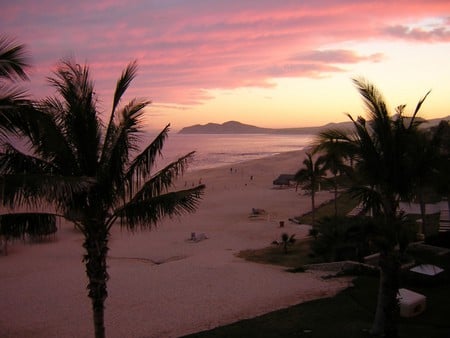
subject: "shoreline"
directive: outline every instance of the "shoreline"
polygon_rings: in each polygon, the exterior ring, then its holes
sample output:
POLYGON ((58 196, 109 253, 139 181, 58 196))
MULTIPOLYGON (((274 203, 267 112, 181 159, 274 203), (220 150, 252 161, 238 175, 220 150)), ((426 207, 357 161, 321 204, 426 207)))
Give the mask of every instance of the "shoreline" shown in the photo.
MULTIPOLYGON (((349 280, 321 280, 319 271, 296 274, 286 273, 282 267, 248 262, 235 256, 240 250, 266 247, 283 232, 296 233, 297 238, 306 237, 309 227, 289 222, 289 218, 310 210, 310 198, 292 188, 274 188, 272 182, 279 174, 293 173, 301 167, 305 150, 298 150, 215 168, 188 171, 177 183, 177 188, 201 182, 207 186, 197 213, 163 220, 159 226, 149 231, 130 233, 117 227, 112 230, 108 263, 110 277, 105 312, 106 333, 108 337, 176 337, 209 329, 314 299, 333 295, 348 286, 349 280), (252 208, 265 209, 268 217, 250 218, 252 208), (192 232, 205 235, 209 238, 196 242, 189 241, 192 232), (284 229, 278 228, 281 220, 285 221, 284 229)), ((83 254, 81 235, 75 232, 70 224, 60 224, 55 240, 30 245, 17 242, 9 244, 9 256, 0 256, 2 268, 0 295, 3 305, 0 309, 0 330, 5 337, 93 336, 91 306, 85 288, 87 283, 81 258, 83 254)), ((317 195, 317 203, 332 198, 332 193, 322 192, 317 195)))

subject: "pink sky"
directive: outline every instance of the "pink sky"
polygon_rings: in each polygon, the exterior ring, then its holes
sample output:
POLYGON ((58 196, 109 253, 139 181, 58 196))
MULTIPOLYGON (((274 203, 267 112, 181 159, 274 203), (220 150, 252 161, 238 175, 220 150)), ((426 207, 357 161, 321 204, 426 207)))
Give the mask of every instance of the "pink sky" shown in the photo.
POLYGON ((171 122, 175 130, 190 124, 234 120, 266 127, 282 127, 315 125, 345 120, 344 111, 356 115, 363 113, 360 99, 350 80, 356 76, 364 76, 379 87, 392 107, 405 103, 412 109, 418 100, 431 88, 432 92, 423 108, 422 117, 431 118, 449 115, 450 66, 450 1, 344 1, 270 1, 266 0, 232 1, 174 0, 146 1, 50 1, 18 0, 3 4, 0 16, 0 32, 28 46, 32 61, 30 90, 38 98, 51 93, 45 81, 61 57, 73 56, 80 63, 87 62, 91 67, 100 99, 105 109, 109 107, 116 80, 127 63, 137 59, 140 73, 129 91, 130 97, 147 97, 154 101, 149 113, 149 126, 154 129, 171 122))

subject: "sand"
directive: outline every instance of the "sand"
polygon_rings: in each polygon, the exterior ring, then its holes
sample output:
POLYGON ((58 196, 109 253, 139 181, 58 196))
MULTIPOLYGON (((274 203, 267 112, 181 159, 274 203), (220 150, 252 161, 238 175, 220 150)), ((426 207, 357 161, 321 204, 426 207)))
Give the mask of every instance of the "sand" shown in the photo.
MULTIPOLYGON (((320 279, 322 272, 286 273, 282 267, 252 263, 235 256, 240 250, 265 247, 286 232, 300 238, 307 236, 309 227, 292 223, 288 219, 310 210, 310 198, 294 188, 274 188, 272 182, 279 174, 295 172, 301 165, 304 155, 302 151, 280 154, 227 167, 189 172, 177 183, 180 188, 201 182, 207 186, 204 198, 195 214, 165 220, 156 228, 151 231, 132 233, 116 228, 112 231, 108 264, 110 277, 108 284, 109 297, 106 301, 105 320, 107 337, 176 337, 208 329, 283 308, 309 300, 333 295, 349 285, 349 279, 320 279), (249 218, 253 207, 263 209, 268 213, 264 217, 249 218), (209 238, 198 242, 188 241, 192 232, 205 235, 209 238), (280 220, 285 222, 284 229, 279 227, 280 220)), ((9 256, 0 256, 0 337, 93 337, 92 312, 86 289, 87 282, 82 261, 82 236, 69 224, 61 223, 59 231, 53 240, 43 243, 25 244, 19 241, 9 245, 9 256)), ((317 197, 318 204, 332 198, 332 193, 320 192, 317 197)))

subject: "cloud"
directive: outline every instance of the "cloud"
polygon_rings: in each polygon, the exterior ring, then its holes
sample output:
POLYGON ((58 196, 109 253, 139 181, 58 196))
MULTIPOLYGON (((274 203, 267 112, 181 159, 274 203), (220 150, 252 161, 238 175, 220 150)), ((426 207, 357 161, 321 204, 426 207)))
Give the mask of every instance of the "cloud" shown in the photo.
POLYGON ((163 108, 163 109, 180 110, 185 110, 189 109, 185 106, 179 105, 161 104, 156 104, 151 106, 159 109, 163 108))
POLYGON ((447 21, 447 26, 436 27, 432 28, 428 28, 416 27, 416 28, 403 25, 390 26, 385 29, 386 33, 400 39, 420 41, 431 42, 450 42, 450 25, 447 21))
POLYGON ((387 39, 403 39, 407 41, 449 41, 449 17, 440 21, 440 26, 426 27, 409 26, 409 22, 419 22, 426 18, 438 17, 450 10, 448 1, 422 1, 416 0, 391 2, 383 1, 325 0, 312 2, 259 0, 239 1, 168 0, 92 1, 84 0, 70 3, 52 0, 35 1, 19 0, 2 5, 2 30, 29 46, 33 59, 33 91, 40 95, 44 92, 44 79, 61 57, 73 54, 80 63, 87 62, 91 67, 98 93, 110 97, 117 78, 128 62, 137 58, 139 65, 139 74, 132 89, 135 96, 152 98, 155 103, 165 103, 174 105, 197 104, 211 98, 211 89, 231 89, 248 86, 272 87, 276 77, 320 77, 343 71, 350 65, 363 62, 381 62, 385 56, 380 53, 367 54, 358 50, 333 49, 329 47, 340 43, 387 39))
POLYGON ((377 53, 365 56, 357 54, 355 51, 339 49, 337 50, 317 50, 301 53, 293 57, 293 60, 299 60, 323 63, 329 64, 341 64, 356 63, 368 61, 373 62, 379 62, 383 59, 383 55, 381 53, 377 53))

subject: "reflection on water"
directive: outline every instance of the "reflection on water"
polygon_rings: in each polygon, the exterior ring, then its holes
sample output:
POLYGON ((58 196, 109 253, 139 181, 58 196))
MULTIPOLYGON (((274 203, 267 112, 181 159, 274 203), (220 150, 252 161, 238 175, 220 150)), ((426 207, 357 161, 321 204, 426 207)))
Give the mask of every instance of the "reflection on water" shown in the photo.
MULTIPOLYGON (((309 145, 315 135, 279 135, 257 134, 240 134, 236 135, 228 134, 200 134, 196 135, 192 134, 169 134, 163 150, 163 158, 158 163, 159 167, 172 161, 192 151, 196 151, 194 162, 188 167, 192 170, 210 168, 251 160, 273 155, 284 152, 300 150, 309 145)), ((147 141, 153 137, 149 135, 147 141)))

